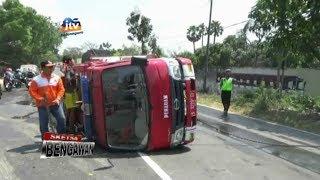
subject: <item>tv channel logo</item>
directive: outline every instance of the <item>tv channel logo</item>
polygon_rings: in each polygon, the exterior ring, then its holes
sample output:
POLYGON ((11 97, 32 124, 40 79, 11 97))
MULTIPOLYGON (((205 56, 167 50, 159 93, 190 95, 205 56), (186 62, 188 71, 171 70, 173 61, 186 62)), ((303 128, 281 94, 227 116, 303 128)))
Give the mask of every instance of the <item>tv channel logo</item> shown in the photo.
POLYGON ((95 144, 94 142, 84 142, 80 139, 82 139, 82 135, 66 134, 57 134, 49 132, 46 132, 43 137, 43 143, 42 145, 40 158, 43 159, 59 157, 72 156, 88 156, 93 155, 93 151, 95 144))
POLYGON ((83 33, 81 24, 78 18, 73 18, 73 19, 69 17, 68 17, 64 19, 61 25, 59 30, 62 34, 63 35, 74 35, 83 33))

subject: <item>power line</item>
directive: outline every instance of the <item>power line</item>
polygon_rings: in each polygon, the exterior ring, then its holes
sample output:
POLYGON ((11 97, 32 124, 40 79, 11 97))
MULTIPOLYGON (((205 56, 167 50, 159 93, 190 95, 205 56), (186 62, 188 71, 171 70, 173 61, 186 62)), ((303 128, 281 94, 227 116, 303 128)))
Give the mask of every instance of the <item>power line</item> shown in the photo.
MULTIPOLYGON (((178 34, 169 33, 169 35, 160 36, 163 37, 160 39, 164 40, 164 39, 166 40, 179 39, 181 35, 182 36, 186 36, 180 33, 178 34)), ((224 29, 238 25, 248 22, 250 20, 246 20, 244 21, 243 21, 236 23, 226 26, 223 27, 224 29)))
POLYGON ((224 29, 235 26, 241 24, 248 22, 250 20, 247 20, 237 23, 227 26, 223 27, 223 29, 224 29))

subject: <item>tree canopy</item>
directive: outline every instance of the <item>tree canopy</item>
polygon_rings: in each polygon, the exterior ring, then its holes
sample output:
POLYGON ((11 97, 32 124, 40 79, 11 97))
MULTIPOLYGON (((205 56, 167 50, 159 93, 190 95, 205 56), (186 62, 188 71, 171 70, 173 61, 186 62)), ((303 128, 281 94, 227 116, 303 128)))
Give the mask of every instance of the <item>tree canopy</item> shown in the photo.
POLYGON ((128 31, 131 34, 127 36, 128 39, 132 41, 135 39, 137 39, 137 41, 141 43, 141 53, 143 54, 147 54, 147 50, 146 43, 148 43, 153 29, 153 27, 151 24, 151 20, 140 13, 140 12, 135 11, 131 12, 129 17, 128 17, 126 21, 126 25, 129 26, 128 31))
POLYGON ((67 56, 71 58, 77 60, 75 59, 81 58, 83 53, 82 54, 82 49, 78 47, 72 47, 64 49, 63 54, 63 56, 67 56))
POLYGON ((5 0, 0 7, 0 58, 5 61, 8 62, 14 66, 18 66, 24 63, 30 63, 37 64, 44 59, 57 60, 58 47, 62 42, 62 38, 58 30, 50 18, 40 15, 32 8, 23 6, 18 0, 5 0))
POLYGON ((187 39, 191 42, 193 43, 193 48, 195 53, 195 42, 199 41, 201 37, 202 36, 198 26, 193 26, 195 25, 191 26, 187 29, 187 39))
POLYGON ((213 44, 215 44, 215 41, 216 37, 220 36, 221 34, 222 36, 223 31, 223 27, 221 25, 219 21, 213 21, 215 20, 211 21, 210 28, 211 29, 207 29, 207 31, 209 34, 214 36, 213 44))
POLYGON ((264 39, 269 42, 270 48, 273 49, 273 56, 280 56, 282 60, 288 60, 288 64, 305 67, 319 67, 320 61, 320 1, 316 0, 258 0, 256 5, 249 14, 249 18, 252 19, 252 24, 251 31, 255 32, 259 37, 264 39))
MULTIPOLYGON (((209 66, 221 67, 234 66, 272 67, 279 67, 283 65, 293 68, 299 67, 308 68, 320 68, 320 0, 258 0, 256 4, 252 9, 248 15, 249 19, 243 28, 236 34, 227 36, 221 43, 215 44, 215 37, 222 33, 223 29, 220 23, 216 21, 211 21, 209 34, 214 36, 213 44, 210 45, 209 66), (251 32, 256 35, 257 39, 249 41, 246 33, 251 32)), ((188 41, 195 42, 200 39, 201 29, 202 25, 198 26, 191 26, 188 28, 189 36, 188 41)), ((197 49, 193 48, 198 62, 197 65, 202 67, 204 64, 203 48, 197 49)))

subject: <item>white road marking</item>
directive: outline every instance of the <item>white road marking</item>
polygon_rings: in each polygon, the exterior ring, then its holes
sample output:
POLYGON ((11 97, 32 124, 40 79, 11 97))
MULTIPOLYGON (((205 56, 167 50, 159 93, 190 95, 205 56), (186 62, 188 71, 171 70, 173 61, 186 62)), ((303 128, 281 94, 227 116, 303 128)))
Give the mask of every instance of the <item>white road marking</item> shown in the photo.
POLYGON ((161 169, 161 167, 152 160, 149 156, 144 153, 140 152, 138 152, 138 153, 147 164, 157 173, 162 180, 171 180, 171 178, 165 171, 161 169))
POLYGON ((3 151, 1 149, 0 154, 0 175, 1 179, 8 180, 15 180, 19 179, 14 173, 14 169, 11 165, 7 160, 3 151))
MULTIPOLYGON (((15 175, 14 171, 14 167, 8 162, 6 157, 4 153, 5 149, 3 147, 0 151, 0 175, 1 179, 9 180, 18 179, 20 179, 15 175)), ((3 121, 8 120, 0 115, 0 120, 3 121)))
POLYGON ((9 118, 6 118, 2 116, 0 116, 0 120, 4 121, 8 121, 9 118))

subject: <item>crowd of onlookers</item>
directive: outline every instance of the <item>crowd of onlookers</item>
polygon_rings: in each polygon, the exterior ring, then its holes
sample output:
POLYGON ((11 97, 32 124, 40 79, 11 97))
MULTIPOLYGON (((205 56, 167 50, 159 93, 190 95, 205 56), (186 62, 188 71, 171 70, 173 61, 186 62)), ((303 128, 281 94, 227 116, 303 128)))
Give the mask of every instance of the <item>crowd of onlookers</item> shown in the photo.
MULTIPOLYGON (((72 58, 64 57, 62 62, 56 63, 55 64, 50 61, 43 61, 40 65, 40 71, 36 68, 31 68, 28 66, 14 70, 10 67, 0 67, 1 77, 2 78, 11 73, 14 74, 20 72, 27 76, 28 72, 32 72, 33 76, 30 78, 30 82, 26 86, 28 87, 30 96, 32 97, 38 110, 39 116, 40 131, 42 135, 46 132, 48 132, 49 114, 50 113, 54 116, 57 122, 57 128, 56 126, 57 133, 75 133, 75 121, 81 119, 78 115, 81 110, 80 106, 81 104, 80 97, 81 99, 81 94, 79 90, 79 83, 73 68, 74 62, 72 58), (66 129, 66 124, 68 125, 68 129, 66 129)), ((1 86, 0 88, 0 99, 1 97, 1 86)))

